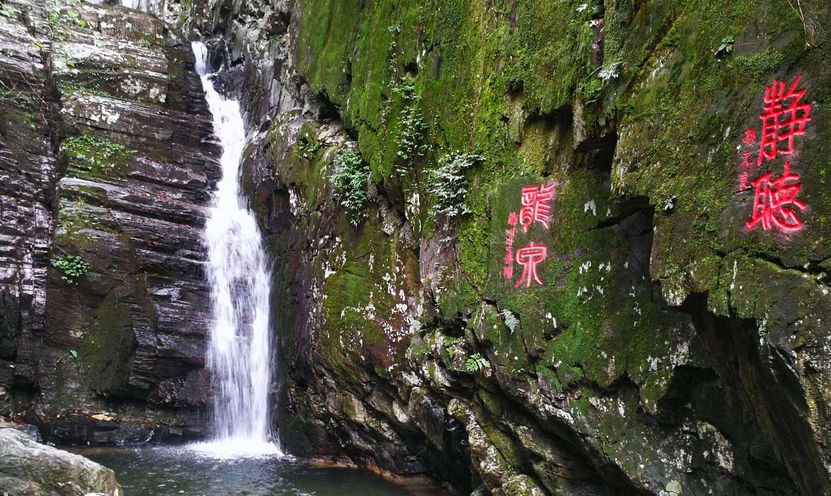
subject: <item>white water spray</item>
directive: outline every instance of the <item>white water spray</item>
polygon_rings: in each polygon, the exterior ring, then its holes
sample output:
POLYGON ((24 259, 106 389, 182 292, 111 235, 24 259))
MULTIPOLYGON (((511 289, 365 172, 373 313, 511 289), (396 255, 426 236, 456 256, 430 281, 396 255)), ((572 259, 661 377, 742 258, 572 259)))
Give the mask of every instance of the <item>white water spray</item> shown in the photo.
POLYGON ((122 6, 128 7, 134 9, 143 11, 151 14, 158 15, 161 13, 161 0, 121 0, 120 2, 122 6))
POLYGON ((214 130, 222 148, 221 164, 222 176, 214 196, 205 236, 209 259, 207 270, 213 308, 213 320, 209 338, 208 365, 216 385, 213 416, 215 442, 201 445, 202 450, 224 456, 238 456, 268 454, 280 454, 277 446, 269 442, 268 392, 270 377, 269 359, 271 350, 269 324, 270 273, 260 231, 240 192, 240 163, 245 143, 245 132, 238 102, 223 99, 214 88, 208 70, 207 49, 203 43, 193 42, 193 49, 196 60, 196 69, 201 78, 208 105, 214 121, 214 130))

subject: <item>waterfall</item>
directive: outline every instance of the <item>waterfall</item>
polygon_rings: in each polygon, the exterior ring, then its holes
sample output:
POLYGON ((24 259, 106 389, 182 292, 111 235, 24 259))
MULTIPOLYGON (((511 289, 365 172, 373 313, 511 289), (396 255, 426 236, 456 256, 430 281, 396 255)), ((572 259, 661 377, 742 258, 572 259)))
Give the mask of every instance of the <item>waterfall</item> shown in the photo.
POLYGON ((269 442, 268 392, 270 377, 269 359, 271 352, 269 325, 270 271, 259 228, 240 191, 240 164, 245 144, 245 132, 238 102, 223 99, 214 88, 210 77, 207 49, 203 43, 194 42, 192 46, 207 102, 214 121, 214 132, 222 148, 221 164, 222 176, 215 191, 205 234, 205 241, 208 252, 207 277, 210 285, 213 316, 210 332, 207 360, 216 387, 213 414, 214 442, 207 445, 219 453, 241 455, 250 454, 279 453, 278 448, 269 442))
POLYGON ((123 6, 157 15, 161 14, 161 7, 160 9, 161 0, 120 0, 121 5, 123 6))

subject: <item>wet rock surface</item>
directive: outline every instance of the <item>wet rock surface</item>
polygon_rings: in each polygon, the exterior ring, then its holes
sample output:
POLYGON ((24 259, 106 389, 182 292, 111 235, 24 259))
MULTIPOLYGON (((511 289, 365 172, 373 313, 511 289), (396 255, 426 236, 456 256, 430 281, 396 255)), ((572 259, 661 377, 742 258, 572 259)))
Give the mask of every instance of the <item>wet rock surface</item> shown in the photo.
MULTIPOLYGON (((165 3, 164 16, 189 36, 209 39, 218 88, 242 101, 249 140, 241 179, 262 227, 274 265, 274 421, 286 449, 301 456, 333 458, 401 475, 430 477, 466 495, 810 495, 831 493, 828 429, 829 215, 831 199, 825 192, 829 136, 827 48, 830 8, 815 1, 799 14, 774 2, 591 1, 463 2, 294 0, 165 3), (813 112, 789 165, 800 174, 803 228, 794 234, 748 228, 755 196, 739 182, 744 130, 758 128, 766 87, 775 78, 793 82, 799 73, 813 112), (522 187, 555 184, 548 221, 518 229, 515 248, 534 242, 548 248, 538 284, 516 285, 523 267, 503 278, 508 222, 520 208, 522 187), (456 156, 467 182, 458 216, 436 215, 440 200, 430 174, 456 156), (335 179, 347 153, 365 167, 366 217, 351 217, 335 179)), ((55 442, 104 444, 197 436, 211 388, 203 365, 208 296, 200 270, 205 256, 199 237, 211 188, 217 177, 217 150, 188 47, 170 24, 119 7, 9 2, 16 15, 0 16, 0 74, 3 80, 0 181, 0 414, 17 413, 55 442), (77 256, 90 267, 70 283, 52 261, 77 256)))
POLYGON ((18 414, 39 425, 46 440, 57 443, 108 444, 139 443, 163 438, 186 439, 204 435, 204 409, 210 396, 210 380, 205 368, 205 339, 209 321, 209 293, 201 270, 206 255, 201 239, 211 192, 219 176, 218 147, 213 141, 211 122, 189 44, 161 21, 147 14, 115 6, 68 2, 9 2, 0 33, 3 92, 2 162, 3 276, 0 297, 3 305, 0 344, 1 414, 18 414))
POLYGON ((823 192, 828 111, 822 107, 831 76, 820 62, 828 33, 814 28, 828 18, 828 8, 814 4, 802 20, 768 2, 695 3, 663 2, 436 2, 373 3, 309 0, 290 2, 237 2, 184 9, 183 24, 214 40, 213 57, 225 91, 241 99, 251 140, 242 177, 275 261, 274 323, 278 337, 277 424, 286 448, 304 456, 328 456, 400 474, 427 474, 466 495, 826 494, 831 488, 826 437, 828 304, 826 196, 823 192), (738 183, 744 130, 758 126, 765 88, 774 77, 792 82, 800 71, 814 109, 798 155, 805 199, 815 223, 794 235, 745 229, 754 197, 738 183), (516 234, 517 247, 536 241, 548 247, 541 285, 515 287, 522 267, 515 264, 511 282, 502 278, 509 213, 519 211, 522 187, 555 183, 549 226, 534 225, 516 234), (431 213, 438 201, 428 175, 454 152, 485 157, 467 170, 466 213, 447 220, 431 213), (334 179, 346 150, 356 151, 366 167, 367 219, 351 219, 334 179))

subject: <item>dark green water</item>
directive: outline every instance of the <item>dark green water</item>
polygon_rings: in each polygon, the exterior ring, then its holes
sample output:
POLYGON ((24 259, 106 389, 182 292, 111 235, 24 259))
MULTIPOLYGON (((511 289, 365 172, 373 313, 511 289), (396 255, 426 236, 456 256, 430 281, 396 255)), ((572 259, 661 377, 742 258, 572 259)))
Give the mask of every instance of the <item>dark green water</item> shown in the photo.
POLYGON ((396 485, 370 472, 338 468, 318 468, 300 459, 272 456, 256 458, 216 459, 189 450, 185 447, 133 448, 85 449, 77 452, 115 471, 118 480, 128 496, 208 496, 212 495, 231 496, 299 496, 304 495, 327 496, 396 496, 439 495, 444 493, 422 487, 396 485))

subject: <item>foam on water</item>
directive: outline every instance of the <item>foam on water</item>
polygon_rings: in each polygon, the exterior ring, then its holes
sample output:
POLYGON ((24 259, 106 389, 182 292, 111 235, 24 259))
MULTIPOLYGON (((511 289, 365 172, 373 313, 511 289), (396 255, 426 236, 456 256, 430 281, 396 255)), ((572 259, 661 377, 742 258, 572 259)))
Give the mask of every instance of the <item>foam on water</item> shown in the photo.
POLYGON ((207 276, 211 289, 213 319, 209 337, 208 364, 215 384, 213 416, 214 442, 195 445, 194 449, 224 457, 280 455, 278 447, 270 442, 268 400, 271 348, 269 315, 270 285, 270 269, 257 223, 241 195, 239 180, 241 158, 246 142, 244 126, 238 102, 222 98, 214 88, 209 73, 208 52, 204 44, 195 41, 192 46, 207 102, 214 121, 214 132, 222 148, 221 165, 222 177, 217 186, 205 232, 205 241, 208 252, 207 276))
POLYGON ((232 460, 241 458, 278 457, 283 457, 284 455, 278 447, 273 443, 265 441, 260 441, 244 438, 230 438, 219 441, 196 443, 188 445, 188 449, 198 455, 216 459, 223 459, 232 460))

